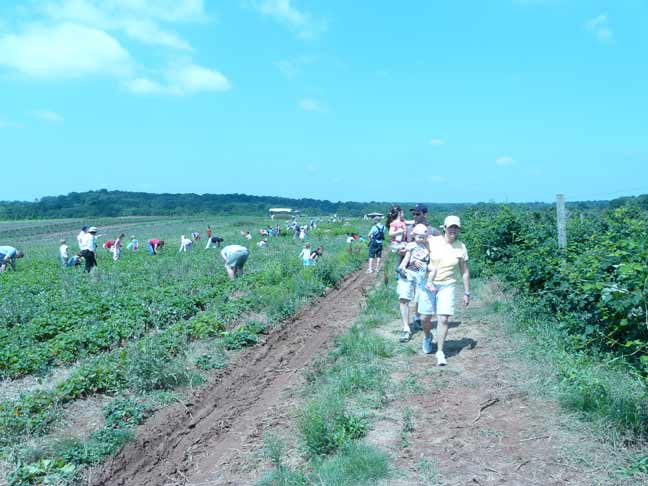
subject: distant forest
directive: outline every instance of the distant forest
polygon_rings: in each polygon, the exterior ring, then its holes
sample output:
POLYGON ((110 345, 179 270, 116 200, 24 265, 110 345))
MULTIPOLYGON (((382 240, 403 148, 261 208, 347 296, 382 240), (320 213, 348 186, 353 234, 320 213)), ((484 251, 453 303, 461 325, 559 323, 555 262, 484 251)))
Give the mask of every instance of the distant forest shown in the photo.
MULTIPOLYGON (((92 217, 149 216, 170 216, 212 214, 238 214, 265 215, 270 207, 286 207, 299 210, 307 215, 323 215, 336 214, 346 216, 360 216, 373 211, 386 212, 391 202, 334 202, 307 198, 295 199, 282 197, 256 196, 241 194, 157 194, 141 192, 113 191, 102 189, 97 191, 73 192, 66 195, 44 197, 33 202, 13 201, 0 201, 0 220, 92 217)), ((584 209, 599 209, 630 204, 637 204, 648 208, 648 195, 633 197, 626 197, 608 201, 570 202, 568 206, 584 209)), ((477 205, 471 203, 454 204, 426 203, 432 212, 460 212, 467 207, 477 205)), ((549 207, 548 203, 519 203, 515 205, 538 209, 549 207)), ((494 204, 480 203, 476 206, 493 206, 494 204)), ((400 204, 406 209, 414 204, 400 204)))

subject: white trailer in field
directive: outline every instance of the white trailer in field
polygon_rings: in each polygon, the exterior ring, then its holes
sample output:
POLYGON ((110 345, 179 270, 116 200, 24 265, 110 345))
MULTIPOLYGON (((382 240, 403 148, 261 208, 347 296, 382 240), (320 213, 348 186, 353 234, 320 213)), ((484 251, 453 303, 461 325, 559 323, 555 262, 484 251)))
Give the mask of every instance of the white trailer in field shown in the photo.
POLYGON ((365 214, 364 219, 367 220, 371 219, 375 217, 378 217, 382 219, 384 216, 384 214, 382 213, 376 212, 373 212, 365 214))
POLYGON ((270 208, 269 213, 272 220, 276 218, 283 218, 288 219, 295 218, 299 215, 300 211, 298 210, 294 210, 290 208, 270 208))

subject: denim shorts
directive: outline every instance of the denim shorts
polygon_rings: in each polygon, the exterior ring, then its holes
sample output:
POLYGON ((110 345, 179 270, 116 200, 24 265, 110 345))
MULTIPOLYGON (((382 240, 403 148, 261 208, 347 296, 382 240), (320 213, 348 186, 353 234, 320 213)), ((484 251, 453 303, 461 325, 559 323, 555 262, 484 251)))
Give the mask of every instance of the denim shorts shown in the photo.
POLYGON ((382 254, 383 244, 381 243, 376 243, 372 241, 369 245, 369 258, 381 258, 382 254))
POLYGON ((226 263, 227 266, 231 268, 236 268, 241 269, 247 260, 249 253, 247 249, 243 249, 234 252, 230 255, 226 263))
POLYGON ((425 288, 425 280, 417 287, 418 307, 418 313, 428 316, 433 315, 454 315, 455 309, 455 284, 443 285, 436 285, 438 292, 432 292, 425 288))

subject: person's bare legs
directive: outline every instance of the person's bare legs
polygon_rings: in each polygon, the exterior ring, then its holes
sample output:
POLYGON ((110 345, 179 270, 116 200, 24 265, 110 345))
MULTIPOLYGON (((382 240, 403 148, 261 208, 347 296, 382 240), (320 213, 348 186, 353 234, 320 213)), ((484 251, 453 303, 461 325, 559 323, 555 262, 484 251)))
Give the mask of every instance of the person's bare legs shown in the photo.
POLYGON ((369 258, 368 265, 368 273, 372 273, 373 271, 373 266, 374 258, 369 258))
POLYGON ((376 272, 380 271, 380 268, 381 258, 379 257, 376 258, 376 263, 375 270, 376 272))
POLYGON ((403 331, 411 332, 409 325, 409 305, 410 301, 406 299, 400 299, 400 309, 403 326, 403 331))
POLYGON ((228 276, 231 280, 234 280, 236 278, 235 269, 226 265, 225 264, 225 268, 227 272, 228 276))
POLYGON ((439 366, 443 366, 446 364, 446 360, 444 350, 444 346, 448 331, 449 315, 437 315, 437 331, 436 335, 437 341, 437 350, 436 355, 437 359, 437 363, 439 366))
POLYGON ((431 316, 429 315, 421 315, 421 323, 425 338, 429 338, 431 335, 432 323, 431 316))

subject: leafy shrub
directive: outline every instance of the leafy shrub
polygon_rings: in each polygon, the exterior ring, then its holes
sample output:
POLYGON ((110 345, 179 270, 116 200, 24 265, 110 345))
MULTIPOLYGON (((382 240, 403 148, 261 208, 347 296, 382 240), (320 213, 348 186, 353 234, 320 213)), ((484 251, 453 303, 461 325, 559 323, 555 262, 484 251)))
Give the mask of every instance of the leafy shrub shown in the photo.
POLYGON ((108 427, 112 428, 135 427, 144 420, 145 407, 133 399, 127 398, 118 398, 108 403, 104 408, 104 416, 108 427))
POLYGON ((30 486, 51 485, 64 486, 72 484, 76 477, 77 473, 77 469, 75 465, 67 463, 62 460, 56 460, 44 459, 35 463, 29 464, 21 464, 17 468, 9 477, 9 486, 30 486))

